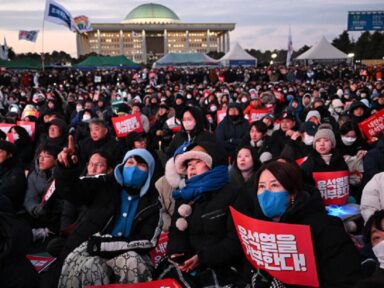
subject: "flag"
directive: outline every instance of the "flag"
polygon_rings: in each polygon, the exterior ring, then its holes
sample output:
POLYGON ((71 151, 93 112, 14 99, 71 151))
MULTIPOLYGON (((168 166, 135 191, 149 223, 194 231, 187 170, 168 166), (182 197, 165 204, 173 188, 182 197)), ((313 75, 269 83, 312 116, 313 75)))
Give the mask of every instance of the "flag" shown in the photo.
POLYGON ((291 31, 291 27, 289 27, 288 43, 287 56, 286 63, 286 67, 288 67, 291 63, 291 58, 293 51, 293 47, 291 31))
POLYGON ((8 48, 7 43, 5 37, 4 38, 4 43, 0 48, 0 59, 4 60, 8 60, 8 48))
POLYGON ((37 30, 28 31, 24 30, 20 30, 19 33, 19 40, 24 40, 34 42, 36 42, 39 31, 37 30))
POLYGON ((70 29, 71 31, 75 32, 79 31, 74 20, 72 16, 69 11, 65 9, 62 5, 53 0, 47 0, 46 4, 46 8, 44 17, 44 21, 55 23, 59 25, 63 25, 70 29))
POLYGON ((93 29, 90 22, 88 17, 83 15, 73 18, 76 24, 78 31, 81 33, 92 31, 93 29))

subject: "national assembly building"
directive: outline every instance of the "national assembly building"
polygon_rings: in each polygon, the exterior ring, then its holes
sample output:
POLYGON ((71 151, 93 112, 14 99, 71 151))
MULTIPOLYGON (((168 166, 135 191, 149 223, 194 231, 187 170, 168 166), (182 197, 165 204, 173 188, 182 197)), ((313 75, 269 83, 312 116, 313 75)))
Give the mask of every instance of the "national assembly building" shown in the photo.
POLYGON ((235 27, 235 23, 183 23, 179 18, 171 9, 159 4, 150 3, 141 5, 132 10, 121 23, 92 23, 93 31, 81 34, 77 34, 77 47, 78 55, 85 55, 93 52, 102 55, 123 55, 138 63, 146 63, 149 61, 154 61, 168 53, 197 52, 207 53, 212 51, 225 53, 229 51, 230 45, 229 31, 233 31, 235 27))

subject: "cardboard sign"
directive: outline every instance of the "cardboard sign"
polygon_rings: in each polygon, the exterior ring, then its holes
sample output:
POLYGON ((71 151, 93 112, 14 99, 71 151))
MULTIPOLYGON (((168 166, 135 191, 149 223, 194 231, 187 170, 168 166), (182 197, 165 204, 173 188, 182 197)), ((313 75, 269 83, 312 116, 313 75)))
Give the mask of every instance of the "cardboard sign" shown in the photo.
POLYGON ((250 123, 260 120, 265 116, 269 114, 271 114, 271 109, 267 108, 264 108, 260 109, 253 109, 251 110, 249 115, 250 115, 248 120, 249 120, 250 123))
POLYGON ((384 109, 381 110, 362 122, 358 124, 361 131, 365 138, 367 139, 368 143, 373 143, 372 138, 376 137, 376 135, 380 132, 384 131, 384 109))
POLYGON ((113 126, 116 134, 118 138, 124 137, 131 132, 135 131, 139 133, 143 132, 143 127, 141 122, 140 115, 139 113, 134 113, 134 114, 116 117, 112 117, 113 126))
POLYGON ((27 255, 26 257, 32 264, 37 272, 40 273, 43 271, 51 264, 56 260, 56 258, 49 256, 41 256, 31 255, 27 255))
POLYGON ((176 280, 172 279, 164 279, 160 280, 142 283, 128 284, 113 284, 105 285, 89 286, 85 286, 85 288, 182 288, 182 286, 180 286, 176 280))
POLYGON ((217 124, 218 124, 225 118, 226 114, 226 110, 218 110, 216 115, 217 119, 217 124))
POLYGON ((319 190, 322 196, 325 205, 344 205, 347 201, 349 197, 349 171, 345 170, 346 171, 321 172, 313 172, 312 175, 315 182, 316 186, 319 190))
POLYGON ((36 124, 35 122, 23 121, 17 121, 17 125, 22 127, 27 131, 30 136, 32 140, 33 142, 35 138, 36 124))
POLYGON ((310 228, 309 226, 288 224, 257 220, 246 216, 242 214, 230 207, 236 230, 245 254, 249 262, 256 268, 265 270, 274 277, 285 284, 319 287, 317 272, 310 228))
POLYGON ((156 247, 152 250, 149 253, 151 260, 155 267, 159 264, 160 260, 165 257, 167 250, 167 246, 169 238, 168 236, 169 232, 162 232, 157 243, 156 247))

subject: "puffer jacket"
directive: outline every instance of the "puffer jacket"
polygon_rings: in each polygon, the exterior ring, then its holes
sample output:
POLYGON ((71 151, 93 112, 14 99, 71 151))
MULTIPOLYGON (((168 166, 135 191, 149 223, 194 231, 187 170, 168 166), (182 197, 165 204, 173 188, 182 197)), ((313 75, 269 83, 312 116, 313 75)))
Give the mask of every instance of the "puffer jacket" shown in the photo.
POLYGON ((376 211, 384 209, 384 185, 383 187, 384 179, 384 171, 375 175, 366 185, 363 190, 361 199, 360 210, 364 220, 366 222, 369 218, 376 211))

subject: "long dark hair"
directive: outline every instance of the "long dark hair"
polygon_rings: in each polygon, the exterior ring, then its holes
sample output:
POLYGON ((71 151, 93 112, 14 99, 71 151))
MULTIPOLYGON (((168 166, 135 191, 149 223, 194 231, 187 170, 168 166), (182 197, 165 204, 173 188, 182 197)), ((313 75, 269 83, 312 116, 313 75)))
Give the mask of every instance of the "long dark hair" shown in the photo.
POLYGON ((258 170, 256 178, 255 186, 256 192, 257 190, 260 177, 261 173, 266 170, 270 171, 276 178, 284 188, 286 188, 289 194, 293 194, 299 197, 303 192, 303 181, 301 173, 297 166, 287 162, 272 161, 266 163, 262 165, 262 167, 258 170))

